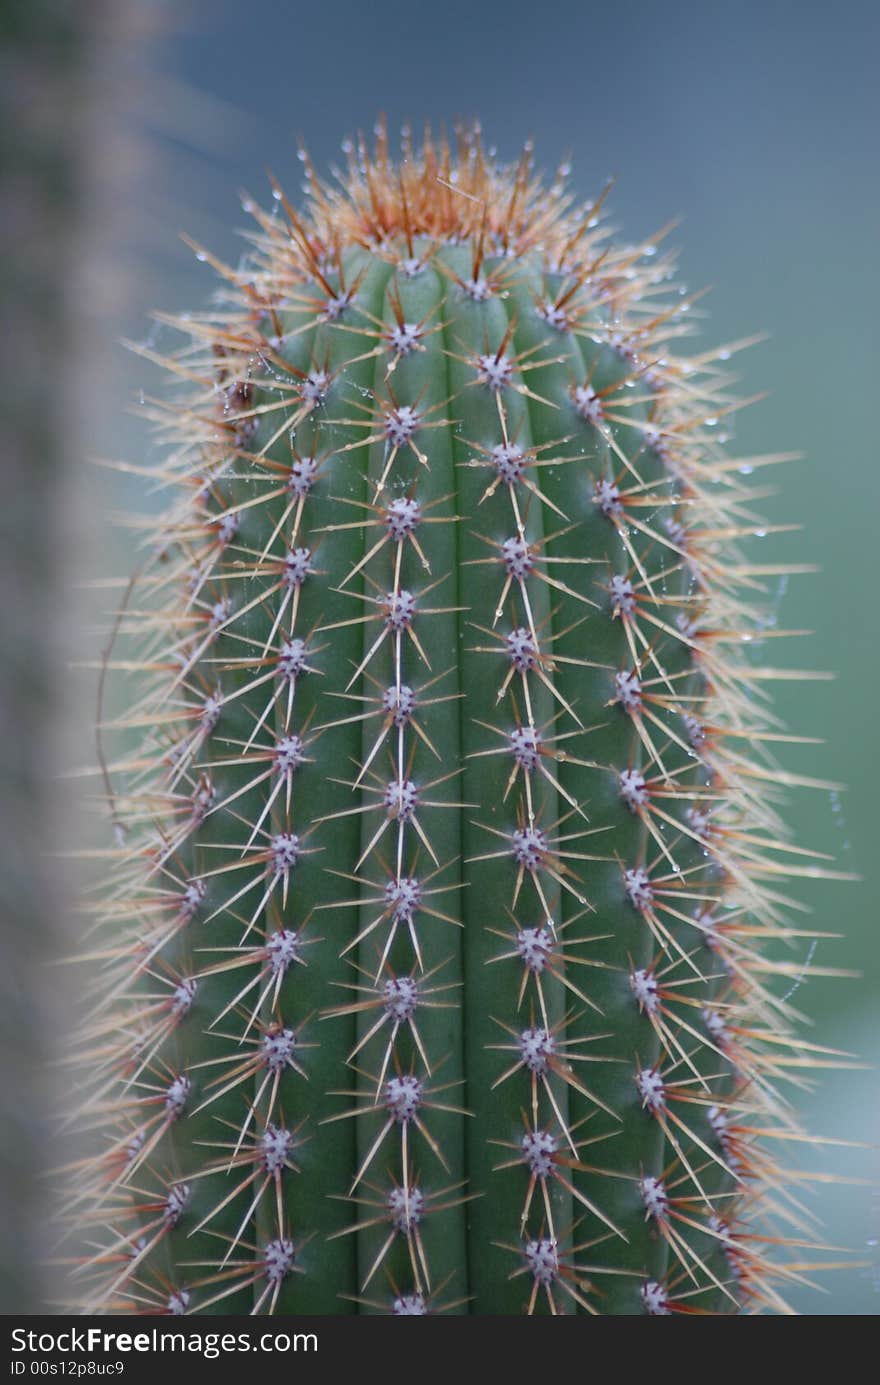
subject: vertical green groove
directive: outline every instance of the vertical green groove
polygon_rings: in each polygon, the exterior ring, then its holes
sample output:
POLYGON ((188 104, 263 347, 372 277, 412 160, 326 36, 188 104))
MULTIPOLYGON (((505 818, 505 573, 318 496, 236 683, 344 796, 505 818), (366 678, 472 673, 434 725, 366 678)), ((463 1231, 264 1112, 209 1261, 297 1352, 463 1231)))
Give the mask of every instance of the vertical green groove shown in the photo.
MULTIPOLYGON (((663 1133, 642 1106, 635 1082, 636 1065, 650 1066, 657 1060, 659 1045, 647 1018, 640 1014, 630 984, 629 968, 647 968, 656 952, 648 927, 626 898, 622 870, 642 863, 651 850, 643 824, 622 803, 615 771, 641 767, 644 755, 630 718, 614 700, 614 672, 633 665, 621 618, 613 619, 613 605, 607 587, 612 574, 626 575, 631 565, 613 524, 593 501, 597 481, 615 479, 625 468, 598 430, 578 416, 569 391, 587 380, 598 394, 626 374, 607 347, 600 353, 587 336, 556 332, 541 321, 534 308, 547 289, 534 281, 516 290, 517 348, 567 357, 566 365, 534 371, 534 389, 557 408, 531 405, 532 429, 538 444, 569 438, 559 451, 584 459, 543 471, 545 493, 568 517, 572 530, 553 541, 553 554, 593 560, 578 585, 599 608, 578 610, 575 601, 563 600, 555 621, 556 684, 585 726, 597 728, 583 737, 577 753, 598 763, 596 770, 563 765, 562 784, 584 807, 596 835, 588 848, 603 858, 585 868, 591 911, 586 932, 605 938, 586 949, 587 955, 606 969, 590 971, 590 995, 601 1008, 602 1016, 587 1015, 575 1028, 609 1035, 595 1046, 612 1061, 596 1065, 589 1074, 594 1095, 620 1119, 616 1123, 575 1093, 572 1097, 572 1120, 592 1116, 587 1134, 607 1133, 608 1138, 586 1149, 583 1161, 597 1170, 579 1174, 576 1187, 603 1209, 628 1240, 609 1237, 586 1259, 619 1272, 595 1278, 602 1313, 640 1314, 639 1288, 643 1277, 661 1278, 666 1260, 665 1245, 646 1223, 637 1180, 644 1175, 659 1176, 663 1166, 663 1133), (581 667, 561 660, 585 661, 598 667, 581 667)), ((624 425, 607 424, 626 457, 636 458, 641 476, 648 481, 639 444, 624 425)), ((663 561, 633 536, 648 571, 663 561)), ((576 912, 570 900, 563 900, 563 919, 576 912)))
MULTIPOLYGON (((516 1150, 498 1146, 518 1143, 525 1133, 522 1113, 530 1110, 530 1083, 522 1070, 493 1086, 501 1074, 515 1063, 515 1036, 532 1024, 533 989, 519 1011, 515 1006, 522 971, 517 960, 489 962, 512 946, 488 931, 541 926, 543 909, 527 876, 513 911, 516 871, 507 838, 518 825, 521 780, 503 803, 512 758, 508 753, 473 759, 481 751, 505 744, 485 730, 486 723, 507 734, 515 728, 510 694, 500 703, 496 695, 508 671, 502 637, 526 619, 519 599, 506 601, 494 642, 490 633, 505 574, 501 562, 476 567, 499 553, 482 539, 501 544, 516 531, 510 501, 504 487, 480 504, 493 475, 488 468, 471 468, 466 464, 503 440, 494 391, 479 383, 472 358, 500 348, 510 324, 503 304, 497 299, 475 304, 456 285, 449 285, 445 308, 450 390, 455 402, 454 451, 457 463, 462 604, 467 605, 460 632, 460 678, 467 697, 462 706, 465 800, 478 806, 463 813, 462 827, 466 885, 462 902, 465 931, 465 1021, 468 1105, 477 1118, 468 1127, 468 1169, 471 1186, 486 1193, 470 1206, 470 1243, 486 1248, 469 1260, 474 1312, 511 1314, 522 1311, 531 1287, 528 1277, 506 1278, 521 1266, 519 1223, 528 1179, 524 1167, 494 1168, 516 1158, 516 1150), (505 852, 498 860, 478 861, 480 855, 505 852)), ((503 394, 510 438, 529 448, 528 418, 517 375, 503 394)), ((532 776, 536 821, 551 831, 560 813, 555 792, 541 776, 532 776)), ((535 724, 541 728, 557 711, 548 692, 530 680, 535 724)), ((542 583, 528 582, 535 622, 539 630, 549 622, 550 600, 542 583)), ((543 978, 551 1028, 561 1020, 567 1004, 560 984, 543 978)), ((553 1190, 554 1215, 564 1236, 571 1229, 571 1200, 557 1185, 553 1190)), ((471 275, 470 250, 444 253, 444 260, 464 281, 471 275)), ((538 505, 527 511, 526 535, 531 543, 541 540, 543 518, 538 505)), ((545 900, 555 915, 559 908, 558 888, 544 876, 545 900)), ((531 1235, 540 1234, 541 1198, 537 1192, 530 1221, 531 1235)), ((553 1111, 542 1091, 539 1104, 540 1126, 550 1123, 553 1111)), ((556 1101, 565 1116, 566 1088, 554 1082, 556 1101)), ((519 686, 515 687, 519 718, 527 720, 519 686)), ((571 1304, 560 1295, 559 1309, 568 1312, 571 1304)))
MULTIPOLYGON (((314 631, 316 676, 304 679, 294 718, 297 727, 315 730, 314 763, 306 767, 294 798, 295 831, 310 823, 318 824, 308 842, 320 851, 303 859, 292 889, 291 924, 299 928, 308 917, 307 937, 318 939, 307 951, 308 966, 289 973, 281 997, 282 1011, 290 1007, 298 1023, 310 1017, 305 1041, 318 1045, 304 1054, 308 1086, 293 1074, 284 1084, 281 1096, 288 1122, 295 1125, 307 1113, 306 1141, 298 1157, 301 1173, 287 1175, 286 1205, 295 1242, 302 1247, 297 1259, 304 1273, 286 1279, 279 1302, 280 1312, 326 1312, 328 1283, 334 1284, 334 1312, 352 1311, 351 1295, 356 1291, 355 1249, 351 1237, 327 1239, 348 1224, 348 1208, 327 1195, 347 1188, 355 1155, 355 1133, 349 1121, 322 1128, 322 1122, 339 1112, 340 1100, 332 1091, 349 1086, 345 1062, 354 1042, 355 1026, 351 1020, 320 1021, 319 1015, 334 999, 334 984, 348 979, 350 969, 338 954, 357 926, 358 908, 326 908, 354 895, 350 887, 328 871, 349 869, 356 857, 360 829, 356 818, 320 821, 350 806, 351 791, 333 780, 346 779, 361 745, 356 724, 317 732, 321 724, 339 719, 343 703, 326 696, 359 661, 360 627, 326 628, 351 618, 354 601, 335 589, 363 539, 354 531, 333 531, 333 526, 351 520, 353 509, 338 498, 364 499, 362 450, 354 445, 367 434, 359 406, 373 379, 370 360, 352 361, 352 346, 366 339, 321 326, 310 354, 302 338, 294 338, 297 365, 306 370, 328 368, 333 379, 325 403, 296 429, 295 446, 302 456, 314 450, 327 457, 305 511, 307 541, 314 549, 317 574, 303 586, 298 624, 301 635, 314 631)), ((359 287, 357 301, 346 314, 346 325, 366 326, 366 314, 380 315, 389 270, 383 263, 370 262, 359 287)), ((345 266, 348 283, 365 270, 364 257, 354 254, 345 266)))
MULTIPOLYGON (((369 499, 380 522, 366 531, 368 549, 383 535, 380 512, 390 501, 416 499, 423 517, 414 535, 430 568, 427 573, 411 542, 403 544, 400 588, 417 596, 412 629, 429 661, 428 667, 407 632, 401 638, 401 684, 417 693, 417 722, 437 753, 432 752, 410 724, 404 728, 403 778, 412 780, 427 805, 418 809, 417 820, 437 859, 433 861, 411 822, 405 824, 401 876, 421 881, 426 891, 445 887, 445 892, 424 900, 458 921, 460 912, 461 800, 457 659, 456 480, 452 464, 442 329, 444 302, 441 275, 428 267, 415 277, 393 276, 385 296, 383 328, 393 330, 401 313, 405 323, 422 326, 419 348, 396 358, 384 344, 375 360, 374 398, 389 405, 416 408, 424 422, 412 439, 428 463, 424 466, 408 445, 398 451, 380 497, 373 499, 391 453, 384 437, 371 446, 369 499)), ((428 1075, 407 1026, 400 1028, 395 1048, 402 1073, 414 1072, 427 1088, 421 1119, 446 1160, 446 1170, 419 1131, 407 1131, 411 1177, 430 1208, 460 1201, 466 1196, 463 1114, 432 1109, 435 1103, 463 1108, 461 930, 420 910, 413 917, 423 969, 422 974, 407 928, 400 927, 378 985, 393 977, 416 977, 422 990, 449 987, 427 997, 414 1016, 431 1069, 428 1075)), ((428 1210, 418 1229, 431 1276, 427 1286, 417 1250, 411 1252, 401 1234, 363 1298, 383 1303, 392 1283, 405 1296, 421 1287, 466 1307, 465 1205, 442 1211, 428 1210)), ((360 1188, 374 1203, 403 1179, 400 1130, 387 1135, 360 1188)), ((399 738, 393 729, 364 781, 371 789, 359 801, 375 804, 385 786, 399 776, 399 738)), ((361 695, 376 697, 397 683, 393 632, 366 666, 361 695)), ((397 823, 391 823, 359 872, 364 880, 397 880, 397 823)), ((387 921, 360 943, 357 956, 358 972, 348 979, 372 986, 388 935, 387 921)), ((392 592, 397 545, 388 541, 365 569, 373 596, 392 592)), ((391 1228, 385 1222, 358 1235, 359 1280, 365 1281, 391 1228)), ((360 1054, 357 1066, 368 1074, 379 1074, 389 1038, 387 1024, 360 1054)), ((381 1128, 383 1116, 358 1118, 359 1165, 381 1128)), ((373 749, 382 721, 375 715, 363 724, 361 765, 373 749)), ((362 849, 367 849, 383 816, 375 807, 363 816, 362 849)), ((375 1100, 376 1083, 361 1075, 357 1084, 362 1105, 375 1100)), ((365 902, 360 912, 360 929, 370 926, 383 906, 365 902)), ((374 620, 364 627, 364 656, 371 650, 381 624, 374 620)), ((374 1218, 383 1210, 362 1201, 357 1210, 362 1221, 374 1218)), ((358 1026, 362 1035, 376 1024, 377 1010, 363 1013, 358 1026)), ((372 901, 382 892, 367 886, 363 893, 372 901)), ((393 1077, 397 1066, 393 1057, 386 1076, 393 1077)))

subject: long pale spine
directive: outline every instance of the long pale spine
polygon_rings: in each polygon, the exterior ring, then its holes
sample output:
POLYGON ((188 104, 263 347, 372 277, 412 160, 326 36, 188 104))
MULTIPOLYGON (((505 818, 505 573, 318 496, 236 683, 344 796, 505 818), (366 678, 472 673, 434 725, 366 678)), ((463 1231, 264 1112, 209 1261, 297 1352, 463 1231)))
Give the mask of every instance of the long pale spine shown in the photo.
POLYGON ((662 299, 668 265, 606 248, 595 206, 573 216, 559 182, 540 195, 527 168, 494 171, 471 135, 456 172, 442 145, 393 170, 384 143, 352 169, 344 196, 312 184, 311 221, 280 198, 277 216, 261 214, 251 266, 225 273, 239 307, 191 325, 192 346, 170 364, 195 391, 183 408, 158 411, 177 441, 159 475, 184 487, 122 621, 149 681, 125 725, 148 730, 122 762, 114 817, 129 829, 104 915, 117 940, 107 948, 86 1054, 99 1071, 89 1112, 112 1131, 109 1155, 87 1167, 77 1199, 92 1224, 114 1226, 103 1250, 84 1259, 90 1306, 185 1312, 722 1313, 782 1306, 762 1254, 750 1251, 746 1222, 775 1175, 746 1128, 754 1118, 794 1133, 770 1086, 798 1056, 786 1006, 764 985, 759 946, 786 931, 777 861, 788 849, 774 810, 757 790, 770 775, 759 746, 775 732, 753 693, 774 670, 752 670, 725 650, 759 617, 736 593, 766 576, 734 547, 757 527, 743 486, 713 441, 728 382, 710 355, 687 367, 669 353, 681 316, 662 299), (750 733, 760 749, 751 762, 736 746, 750 733))

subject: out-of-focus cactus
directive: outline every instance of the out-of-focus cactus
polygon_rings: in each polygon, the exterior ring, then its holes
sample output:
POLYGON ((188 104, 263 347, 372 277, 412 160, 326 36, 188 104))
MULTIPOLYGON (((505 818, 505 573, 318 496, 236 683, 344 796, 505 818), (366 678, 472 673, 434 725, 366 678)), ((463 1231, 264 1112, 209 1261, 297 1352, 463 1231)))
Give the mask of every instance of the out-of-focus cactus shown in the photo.
POLYGON ((251 251, 240 268, 213 263, 225 286, 211 311, 176 321, 185 345, 164 360, 180 387, 147 408, 165 445, 152 480, 174 496, 163 523, 151 522, 112 661, 134 679, 122 729, 138 743, 111 766, 116 843, 103 902, 84 1060, 92 1082, 86 1117, 106 1130, 107 1151, 84 1167, 74 1212, 83 1224, 114 1228, 78 1272, 79 1305, 104 1311, 652 1314, 784 1310, 787 1245, 808 1241, 792 1175, 780 1177, 778 1153, 798 1132, 777 1085, 817 1051, 793 1036, 785 990, 798 967, 778 946, 805 933, 787 923, 786 877, 820 869, 789 841, 777 813, 779 729, 764 695, 777 671, 754 658, 764 579, 783 570, 740 547, 762 527, 747 474, 778 459, 729 457, 724 433, 735 403, 724 350, 679 354, 690 319, 661 244, 615 245, 597 202, 579 206, 561 172, 543 186, 527 152, 515 167, 496 166, 469 129, 454 150, 430 137, 394 164, 380 130, 374 150, 355 144, 339 185, 321 184, 304 160, 310 196, 297 211, 278 188, 270 213, 252 205, 251 251))
POLYGON ((93 95, 88 84, 89 46, 97 16, 96 4, 73 6, 61 0, 12 0, 0 13, 0 285, 4 326, 0 342, 0 371, 6 383, 3 404, 3 504, 0 513, 0 583, 5 596, 0 613, 0 725, 3 745, 0 778, 0 1066, 0 1300, 6 1313, 34 1312, 45 1305, 48 1252, 45 1188, 39 1181, 49 1162, 52 1092, 49 1066, 53 1035, 65 1024, 58 993, 47 1006, 46 959, 60 950, 63 910, 52 862, 52 830, 57 823, 60 678, 59 595, 66 546, 73 526, 63 508, 75 421, 71 416, 73 344, 80 227, 91 152, 81 139, 93 95))

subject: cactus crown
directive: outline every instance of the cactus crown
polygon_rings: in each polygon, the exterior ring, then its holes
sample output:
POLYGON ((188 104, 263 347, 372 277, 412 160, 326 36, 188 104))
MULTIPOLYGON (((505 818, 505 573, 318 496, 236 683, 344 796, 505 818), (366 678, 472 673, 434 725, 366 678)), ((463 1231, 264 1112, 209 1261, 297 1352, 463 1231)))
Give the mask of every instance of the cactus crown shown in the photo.
POLYGON ((777 815, 776 724, 764 693, 775 671, 755 661, 748 642, 762 634, 762 580, 782 570, 739 550, 758 529, 744 461, 725 454, 725 421, 735 409, 725 350, 680 355, 690 307, 657 240, 622 248, 610 239, 599 201, 578 205, 561 171, 544 186, 525 151, 516 167, 498 166, 472 128, 391 159, 384 132, 348 148, 348 170, 330 187, 304 161, 308 198, 297 212, 278 187, 271 212, 247 202, 256 224, 241 268, 213 263, 225 287, 209 313, 175 321, 185 345, 163 360, 181 388, 147 407, 165 446, 152 476, 174 495, 168 514, 147 527, 146 556, 123 606, 114 661, 135 678, 119 727, 129 741, 111 770, 110 808, 118 833, 84 1049, 93 1086, 86 1115, 108 1135, 108 1150, 85 1164, 75 1206, 81 1223, 111 1228, 87 1263, 87 1306, 105 1311, 721 1313, 783 1308, 786 1239, 803 1238, 802 1214, 773 1157, 796 1125, 776 1086, 803 1061, 784 988, 798 967, 778 949, 789 933, 784 878, 800 862, 777 815))

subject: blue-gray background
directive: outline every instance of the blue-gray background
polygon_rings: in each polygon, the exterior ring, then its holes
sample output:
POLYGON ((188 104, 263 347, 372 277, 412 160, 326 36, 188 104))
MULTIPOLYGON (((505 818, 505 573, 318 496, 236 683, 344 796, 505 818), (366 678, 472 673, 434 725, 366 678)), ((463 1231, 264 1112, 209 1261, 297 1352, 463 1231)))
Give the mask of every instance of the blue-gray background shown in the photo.
MULTIPOLYGON (((101 407, 87 419, 83 434, 89 451, 138 460, 147 443, 123 411, 126 397, 156 385, 146 366, 106 347, 114 334, 147 338, 149 308, 198 308, 213 284, 175 236, 183 228, 227 258, 240 255, 238 190, 265 197, 268 167, 296 192, 295 137, 303 135, 319 169, 338 158, 341 138, 386 111, 391 126, 479 115, 488 142, 509 158, 533 135, 540 163, 572 155, 575 187, 589 195, 613 175, 612 220, 634 239, 676 217, 683 276, 691 288, 711 285, 704 339, 716 341, 767 331, 770 339, 739 358, 743 393, 770 392, 737 421, 736 451, 801 450, 807 459, 777 472, 782 494, 765 505, 771 517, 803 523, 803 533, 765 541, 775 555, 820 562, 821 575, 794 578, 779 603, 780 624, 815 631, 811 639, 769 645, 775 660, 835 670, 835 683, 779 684, 778 707, 796 730, 825 737, 828 745, 791 758, 799 769, 845 782, 847 792, 800 794, 790 812, 802 841, 834 853, 841 869, 863 873, 864 883, 805 886, 797 892, 814 908, 818 926, 846 936, 818 947, 816 965, 858 968, 861 979, 805 982, 796 1001, 816 1024, 815 1038, 878 1063, 877 677, 879 672, 876 582, 880 483, 876 333, 878 314, 878 7, 871 3, 704 3, 479 1, 331 0, 324 5, 265 0, 195 0, 173 26, 165 20, 146 42, 122 39, 110 59, 124 79, 116 100, 139 156, 101 195, 111 231, 105 243, 126 292, 110 299, 96 341, 103 344, 101 407)), ((824 1295, 795 1290, 791 1302, 805 1313, 873 1313, 877 1306, 877 1260, 870 1242, 880 1231, 877 1160, 871 1150, 829 1148, 818 1163, 855 1183, 819 1183, 808 1196, 835 1245, 852 1248, 865 1264, 823 1278, 824 1295)), ((878 1142, 876 1072, 824 1073, 816 1090, 796 1096, 809 1128, 840 1139, 878 1142)), ((102 504, 143 504, 136 485, 102 479, 102 504)), ((793 1166, 810 1166, 810 1150, 792 1150, 793 1166)))

